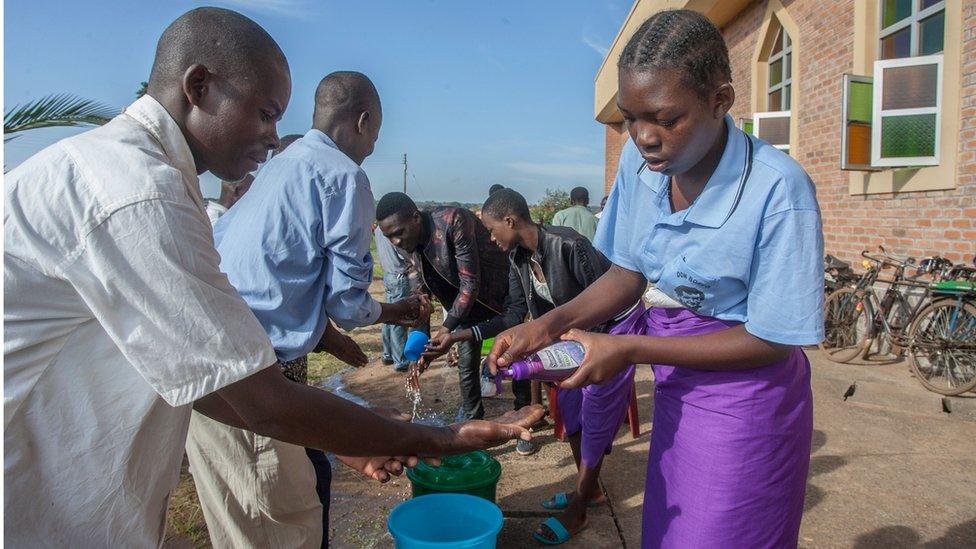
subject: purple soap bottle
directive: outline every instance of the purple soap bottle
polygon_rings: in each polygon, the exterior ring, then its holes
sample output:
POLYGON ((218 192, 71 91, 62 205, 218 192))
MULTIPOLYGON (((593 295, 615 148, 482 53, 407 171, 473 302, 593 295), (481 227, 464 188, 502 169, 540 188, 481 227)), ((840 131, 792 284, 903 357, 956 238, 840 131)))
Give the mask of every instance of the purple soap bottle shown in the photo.
POLYGON ((496 376, 496 383, 500 382, 502 376, 515 380, 523 380, 528 379, 549 382, 559 382, 571 376, 581 364, 585 355, 585 349, 581 343, 574 341, 560 341, 545 348, 527 357, 523 360, 513 362, 508 368, 499 370, 496 376))

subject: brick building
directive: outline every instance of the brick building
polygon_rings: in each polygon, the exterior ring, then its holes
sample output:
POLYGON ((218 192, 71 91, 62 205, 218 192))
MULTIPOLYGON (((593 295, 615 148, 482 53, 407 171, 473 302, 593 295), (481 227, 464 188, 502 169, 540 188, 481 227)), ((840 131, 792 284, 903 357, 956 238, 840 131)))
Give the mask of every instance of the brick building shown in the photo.
POLYGON ((976 251, 976 0, 636 0, 596 78, 595 118, 606 126, 606 190, 612 185, 622 144, 628 137, 616 105, 618 56, 637 27, 652 14, 666 8, 687 8, 703 12, 721 29, 729 47, 736 101, 731 113, 740 127, 787 151, 802 164, 815 183, 823 216, 826 251, 852 261, 861 251, 883 245, 893 253, 918 257, 940 253, 954 262, 970 261, 976 251))

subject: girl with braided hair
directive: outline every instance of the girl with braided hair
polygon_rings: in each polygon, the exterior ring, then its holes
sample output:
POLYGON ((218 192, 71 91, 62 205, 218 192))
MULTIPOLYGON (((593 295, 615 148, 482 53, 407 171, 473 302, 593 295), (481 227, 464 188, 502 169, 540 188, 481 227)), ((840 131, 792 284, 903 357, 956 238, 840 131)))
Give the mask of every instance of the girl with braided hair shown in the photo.
MULTIPOLYGON (((802 513, 812 434, 812 400, 809 362, 800 347, 822 340, 822 227, 813 184, 801 167, 786 154, 736 128, 728 114, 735 98, 726 46, 718 29, 701 14, 681 9, 655 14, 638 29, 619 57, 618 104, 630 136, 620 156, 619 171, 593 244, 613 262, 611 269, 572 301, 535 320, 497 336, 489 361, 500 367, 561 337, 582 342, 587 356, 578 371, 560 386, 569 388, 601 383, 631 364, 652 364, 655 379, 654 418, 644 500, 642 546, 646 548, 747 548, 796 546, 802 513), (656 286, 641 335, 612 335, 580 331, 602 322, 643 293, 648 281, 656 286)), ((551 532, 552 544, 566 540, 569 532, 551 532)))

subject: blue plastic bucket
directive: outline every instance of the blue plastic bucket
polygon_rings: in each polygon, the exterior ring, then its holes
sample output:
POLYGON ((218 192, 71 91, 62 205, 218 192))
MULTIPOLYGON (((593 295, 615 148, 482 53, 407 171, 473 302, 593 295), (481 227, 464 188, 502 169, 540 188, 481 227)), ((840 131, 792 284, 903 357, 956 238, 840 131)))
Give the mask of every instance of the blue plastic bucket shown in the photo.
POLYGON ((466 494, 438 493, 414 498, 397 505, 390 513, 387 523, 397 549, 431 549, 435 548, 494 549, 498 535, 502 528, 503 518, 499 507, 483 498, 466 494))

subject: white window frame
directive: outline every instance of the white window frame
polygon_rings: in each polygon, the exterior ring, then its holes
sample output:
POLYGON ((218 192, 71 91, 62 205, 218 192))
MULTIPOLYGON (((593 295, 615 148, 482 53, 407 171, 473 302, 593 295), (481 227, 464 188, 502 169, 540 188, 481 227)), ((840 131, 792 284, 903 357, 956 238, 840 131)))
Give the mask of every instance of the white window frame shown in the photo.
MULTIPOLYGON (((790 109, 785 111, 776 111, 758 112, 753 114, 753 134, 762 140, 760 129, 762 120, 770 118, 791 118, 792 112, 790 109)), ((791 145, 789 142, 784 144, 769 144, 780 150, 791 150, 791 145)), ((792 129, 792 119, 790 122, 792 129)))
POLYGON ((918 10, 921 0, 911 0, 912 4, 911 14, 904 19, 893 24, 886 28, 882 28, 884 12, 883 6, 879 1, 878 8, 878 23, 879 33, 877 43, 877 52, 876 59, 881 60, 882 54, 882 42, 884 38, 910 26, 910 57, 915 57, 919 56, 919 29, 921 21, 935 14, 940 11, 944 11, 946 7, 944 0, 923 10, 918 10))
MULTIPOLYGON (((849 94, 850 82, 855 82, 868 84, 872 84, 872 135, 874 126, 873 99, 874 88, 872 77, 868 76, 855 75, 844 73, 842 80, 842 105, 841 128, 841 170, 866 171, 877 171, 880 169, 868 164, 854 164, 849 162, 848 155, 848 135, 847 126, 849 115, 848 107, 849 103, 849 94)), ((873 134, 872 136, 872 156, 873 154, 873 134)))
POLYGON ((943 54, 874 61, 872 117, 871 163, 872 167, 894 167, 932 166, 940 164, 941 128, 941 107, 943 91, 943 54), (886 158, 881 158, 881 137, 883 116, 916 115, 919 114, 936 114, 934 156, 886 158), (884 88, 884 70, 890 68, 924 65, 937 65, 936 103, 934 107, 882 110, 882 95, 884 88))
MULTIPOLYGON (((769 69, 775 61, 781 60, 781 82, 775 85, 767 85, 766 96, 766 106, 770 109, 784 109, 783 103, 786 98, 785 89, 786 86, 791 86, 790 93, 790 104, 787 108, 787 110, 791 109, 793 92, 792 81, 793 72, 790 66, 789 77, 786 76, 787 55, 790 55, 790 63, 792 63, 793 56, 792 51, 793 41, 790 37, 785 27, 780 22, 780 27, 776 34, 782 34, 783 38, 783 44, 781 50, 774 54, 770 55, 766 62, 767 80, 767 84, 770 80, 769 75, 769 69), (781 90, 780 105, 770 105, 770 94, 778 90, 781 90)), ((772 112, 781 112, 779 111, 769 111, 772 112)))

